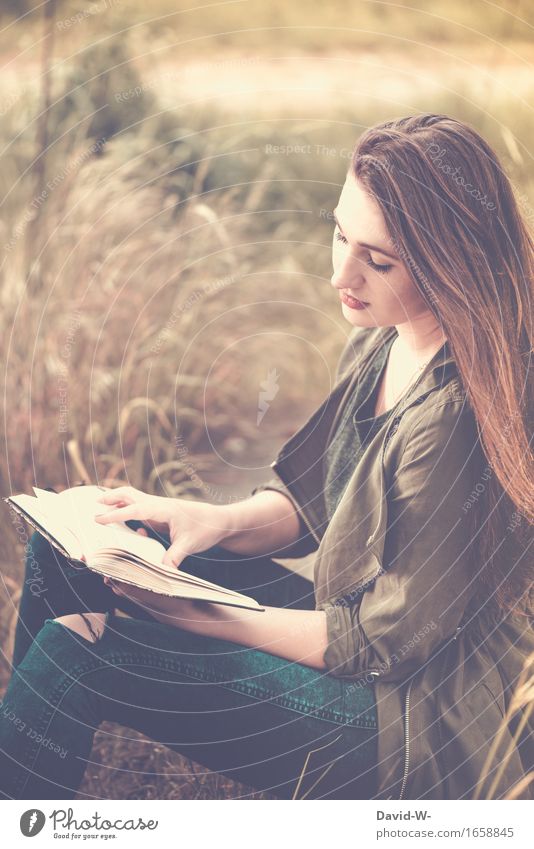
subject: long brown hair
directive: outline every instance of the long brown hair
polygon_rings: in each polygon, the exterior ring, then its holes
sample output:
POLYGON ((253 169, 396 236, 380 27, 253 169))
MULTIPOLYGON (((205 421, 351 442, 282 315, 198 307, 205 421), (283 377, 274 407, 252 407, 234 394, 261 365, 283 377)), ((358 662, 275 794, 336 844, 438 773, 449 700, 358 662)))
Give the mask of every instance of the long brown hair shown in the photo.
POLYGON ((532 607, 534 552, 531 546, 534 517, 534 465, 531 445, 534 395, 533 384, 534 241, 523 218, 512 187, 495 152, 473 128, 446 115, 422 114, 384 122, 365 131, 356 144, 349 169, 381 207, 391 240, 445 334, 477 425, 479 441, 487 467, 476 488, 473 502, 475 563, 488 599, 494 601, 500 609, 531 613, 532 607))

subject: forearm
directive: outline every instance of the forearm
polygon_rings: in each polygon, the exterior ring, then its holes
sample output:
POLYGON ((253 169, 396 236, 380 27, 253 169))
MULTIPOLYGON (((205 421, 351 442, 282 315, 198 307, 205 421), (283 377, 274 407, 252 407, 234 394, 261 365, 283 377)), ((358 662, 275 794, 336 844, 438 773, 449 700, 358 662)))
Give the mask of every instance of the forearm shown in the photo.
POLYGON ((199 634, 230 641, 318 669, 326 669, 323 659, 327 644, 326 614, 321 610, 306 610, 266 607, 264 612, 242 609, 203 601, 199 602, 173 599, 168 605, 168 613, 161 609, 157 612, 151 611, 152 615, 160 621, 199 634))
POLYGON ((270 554, 276 551, 278 556, 283 556, 281 549, 288 547, 298 539, 301 532, 298 516, 292 503, 284 494, 273 490, 264 490, 242 501, 226 505, 228 532, 220 544, 222 548, 235 553, 251 555, 258 554, 270 554))

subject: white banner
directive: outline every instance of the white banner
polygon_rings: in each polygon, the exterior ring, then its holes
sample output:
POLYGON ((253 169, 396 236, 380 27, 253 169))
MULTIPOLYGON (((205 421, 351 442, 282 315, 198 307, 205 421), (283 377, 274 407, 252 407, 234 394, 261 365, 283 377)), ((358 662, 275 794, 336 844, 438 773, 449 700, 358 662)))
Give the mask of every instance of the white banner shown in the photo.
POLYGON ((370 845, 400 847, 445 847, 452 846, 530 848, 534 845, 532 826, 534 807, 530 801, 433 801, 427 802, 325 801, 307 801, 305 809, 294 801, 260 801, 236 806, 235 802, 195 800, 158 801, 114 800, 46 801, 4 801, 2 809, 3 843, 6 847, 28 846, 28 838, 36 837, 35 847, 59 846, 66 842, 97 846, 167 846, 206 846, 256 849, 297 846, 309 849, 331 849, 339 841, 355 849, 368 849, 370 845), (310 805, 319 808, 314 813, 308 809, 310 805))

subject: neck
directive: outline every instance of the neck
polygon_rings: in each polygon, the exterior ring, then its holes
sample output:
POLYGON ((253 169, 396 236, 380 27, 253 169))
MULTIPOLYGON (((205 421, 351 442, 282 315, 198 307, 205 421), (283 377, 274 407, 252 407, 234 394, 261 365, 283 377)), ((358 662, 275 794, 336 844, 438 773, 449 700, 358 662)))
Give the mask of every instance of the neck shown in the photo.
POLYGON ((434 316, 430 313, 426 313, 405 323, 395 325, 399 337, 395 341, 397 346, 404 351, 407 355, 415 360, 423 359, 436 353, 445 342, 447 337, 434 316))

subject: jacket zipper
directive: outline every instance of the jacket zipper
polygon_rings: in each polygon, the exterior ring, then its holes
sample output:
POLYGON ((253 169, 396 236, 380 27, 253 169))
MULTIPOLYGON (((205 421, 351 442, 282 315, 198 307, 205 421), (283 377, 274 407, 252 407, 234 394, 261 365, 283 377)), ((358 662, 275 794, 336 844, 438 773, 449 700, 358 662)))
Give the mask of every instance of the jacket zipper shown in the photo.
POLYGON ((399 798, 399 800, 403 799, 406 787, 410 761, 410 694, 413 681, 413 677, 409 683, 406 693, 405 700, 405 752, 404 769, 401 788, 399 798))

